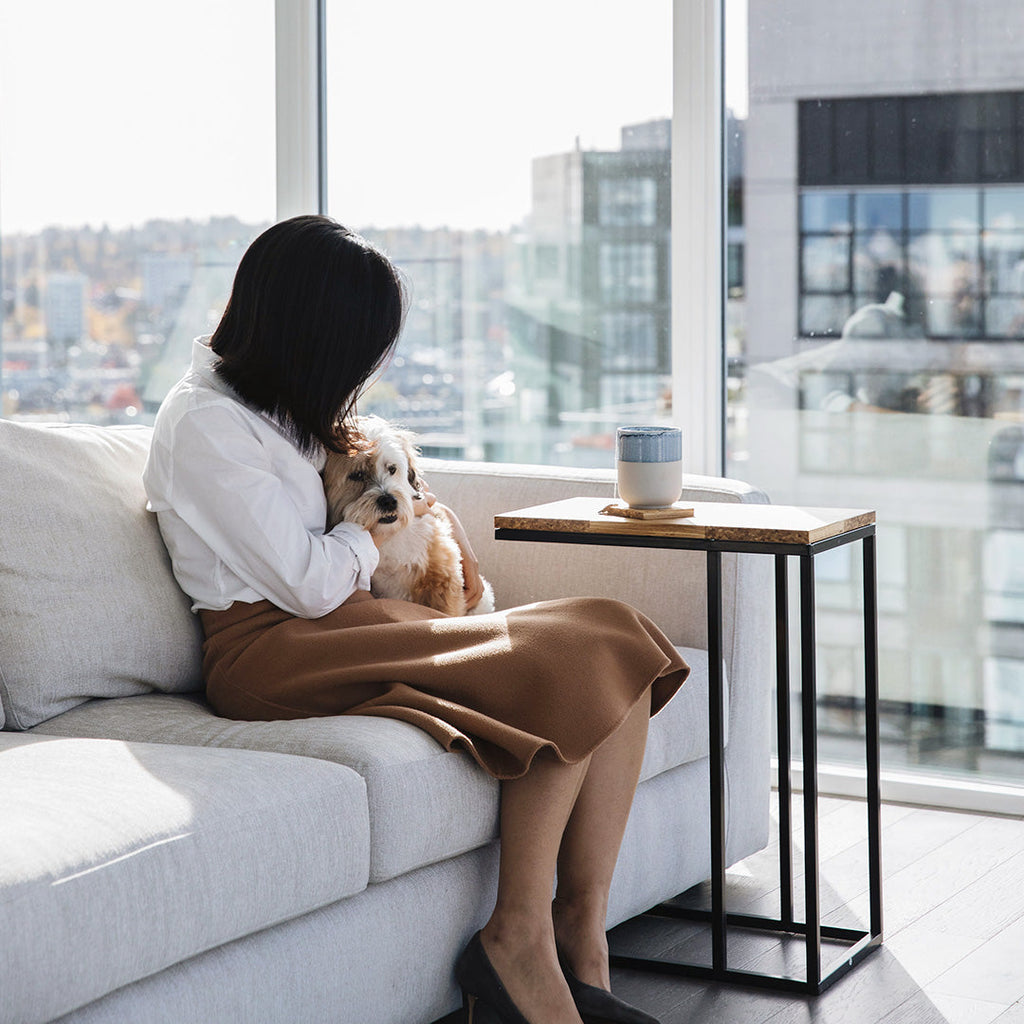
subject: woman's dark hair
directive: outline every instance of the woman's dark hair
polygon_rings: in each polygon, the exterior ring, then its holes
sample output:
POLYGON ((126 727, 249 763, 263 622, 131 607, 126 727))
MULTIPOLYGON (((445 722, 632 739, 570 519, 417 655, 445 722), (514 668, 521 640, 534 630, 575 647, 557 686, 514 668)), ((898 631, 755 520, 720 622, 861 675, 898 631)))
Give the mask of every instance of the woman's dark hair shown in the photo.
POLYGON ((362 389, 391 356, 404 320, 406 293, 402 279, 387 257, 366 240, 328 217, 304 214, 273 225, 254 240, 240 260, 228 305, 210 343, 218 357, 217 372, 248 404, 274 417, 289 431, 299 448, 308 455, 320 443, 330 450, 348 452, 357 439, 346 422, 362 389))

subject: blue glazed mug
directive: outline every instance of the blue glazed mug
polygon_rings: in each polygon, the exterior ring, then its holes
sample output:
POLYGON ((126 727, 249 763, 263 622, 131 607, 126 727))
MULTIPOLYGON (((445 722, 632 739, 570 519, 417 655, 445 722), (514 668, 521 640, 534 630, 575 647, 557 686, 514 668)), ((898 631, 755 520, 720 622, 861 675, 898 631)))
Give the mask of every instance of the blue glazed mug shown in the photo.
POLYGON ((669 507, 680 498, 682 486, 682 445, 680 428, 667 426, 626 426, 617 428, 616 443, 616 466, 619 497, 631 507, 639 509, 669 507))

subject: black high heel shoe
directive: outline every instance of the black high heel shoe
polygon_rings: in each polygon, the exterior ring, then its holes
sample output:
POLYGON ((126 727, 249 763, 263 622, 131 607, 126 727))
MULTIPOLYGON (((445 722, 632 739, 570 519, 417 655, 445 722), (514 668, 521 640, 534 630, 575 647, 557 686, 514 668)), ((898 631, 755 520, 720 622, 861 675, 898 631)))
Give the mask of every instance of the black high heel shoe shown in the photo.
POLYGON ((480 933, 476 932, 457 961, 455 967, 456 979, 463 993, 463 1005, 466 1012, 466 1024, 530 1024, 513 1002, 489 960, 480 940, 480 933))
POLYGON ((610 992, 598 987, 589 985, 579 980, 564 959, 560 956, 560 964, 577 1009, 585 1024, 661 1024, 656 1018, 616 997, 610 992))

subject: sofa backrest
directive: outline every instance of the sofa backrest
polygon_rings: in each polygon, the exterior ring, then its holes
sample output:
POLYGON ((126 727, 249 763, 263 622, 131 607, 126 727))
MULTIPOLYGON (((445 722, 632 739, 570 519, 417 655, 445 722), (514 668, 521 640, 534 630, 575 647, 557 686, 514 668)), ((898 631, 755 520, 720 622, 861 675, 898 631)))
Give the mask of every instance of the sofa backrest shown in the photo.
MULTIPOLYGON (((494 583, 497 607, 507 608, 540 600, 572 596, 596 596, 620 599, 650 616, 674 643, 692 647, 706 647, 706 611, 705 554, 698 552, 651 549, 500 541, 494 539, 494 515, 580 495, 614 499, 615 492, 614 471, 458 462, 425 458, 420 465, 425 479, 440 501, 451 506, 466 528, 484 575, 494 583)), ((764 503, 767 495, 742 481, 686 474, 682 497, 688 501, 764 503)), ((727 555, 723 563, 723 595, 729 609, 736 576, 735 558, 727 555)), ((727 634, 731 635, 731 619, 726 614, 727 634)))
POLYGON ((125 696, 154 691, 184 692, 200 689, 201 629, 173 575, 154 515, 148 512, 141 477, 152 431, 144 426, 39 425, 0 420, 0 699, 7 729, 26 729, 94 697, 125 696))
MULTIPOLYGON (((151 428, 0 422, 0 728, 24 730, 93 698, 201 690, 201 628, 175 578, 154 515, 148 512, 141 477, 152 433, 151 428)), ((432 489, 458 513, 473 541, 484 572, 495 585, 499 609, 560 596, 612 596, 626 601, 652 617, 676 643, 699 648, 705 643, 704 557, 699 553, 646 550, 495 542, 492 517, 498 513, 581 494, 614 496, 613 471, 584 471, 555 467, 523 467, 423 460, 422 468, 432 489)), ((695 476, 684 479, 684 496, 692 501, 766 501, 763 493, 737 481, 695 476)), ((732 558, 723 563, 726 602, 735 583, 732 558)))

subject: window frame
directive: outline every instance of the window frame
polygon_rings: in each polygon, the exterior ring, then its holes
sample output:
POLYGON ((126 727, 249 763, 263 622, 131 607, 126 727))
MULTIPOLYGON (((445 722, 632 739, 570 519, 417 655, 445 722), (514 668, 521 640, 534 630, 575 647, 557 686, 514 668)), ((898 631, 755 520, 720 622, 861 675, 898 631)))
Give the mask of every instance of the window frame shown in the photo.
MULTIPOLYGON (((728 253, 726 242, 724 77, 723 42, 724 0, 673 0, 673 100, 671 154, 671 199, 673 230, 671 234, 671 343, 674 420, 683 429, 684 459, 689 472, 712 476, 724 475, 726 417, 725 288, 728 253)), ((277 157, 277 218, 326 210, 326 102, 324 32, 326 0, 276 0, 277 157)), ((882 771, 883 799, 1000 814, 1024 814, 1024 788, 997 784, 983 778, 961 779, 896 771, 882 771)), ((819 764, 819 793, 862 797, 865 772, 856 766, 819 764)), ((795 769, 793 782, 800 789, 800 768, 795 769)))

